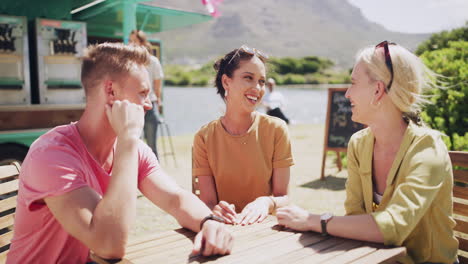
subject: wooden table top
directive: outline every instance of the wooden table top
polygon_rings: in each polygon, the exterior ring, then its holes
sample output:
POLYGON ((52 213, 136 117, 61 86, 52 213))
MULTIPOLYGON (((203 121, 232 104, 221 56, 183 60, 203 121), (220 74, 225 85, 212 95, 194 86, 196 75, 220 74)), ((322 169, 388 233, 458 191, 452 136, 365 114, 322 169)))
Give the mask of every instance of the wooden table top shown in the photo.
POLYGON ((298 232, 278 226, 275 216, 270 216, 262 223, 246 226, 229 226, 235 238, 233 249, 231 255, 206 257, 202 256, 191 256, 195 233, 186 229, 180 229, 158 233, 142 237, 134 241, 128 246, 125 258, 128 262, 121 263, 195 263, 286 263, 370 263, 393 262, 397 257, 407 255, 404 247, 389 248, 379 244, 372 243, 321 235, 313 232, 298 232))

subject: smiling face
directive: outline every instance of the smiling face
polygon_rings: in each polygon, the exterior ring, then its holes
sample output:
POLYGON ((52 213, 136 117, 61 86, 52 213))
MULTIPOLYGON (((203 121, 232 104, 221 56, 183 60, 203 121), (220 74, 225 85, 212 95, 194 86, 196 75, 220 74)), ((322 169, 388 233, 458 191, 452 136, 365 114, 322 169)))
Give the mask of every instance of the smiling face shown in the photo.
POLYGON ((368 124, 372 117, 375 110, 371 105, 374 96, 375 86, 375 82, 371 80, 366 71, 366 67, 363 62, 358 62, 355 66, 351 75, 352 85, 348 89, 346 93, 345 97, 350 100, 351 105, 352 109, 352 121, 364 124, 368 124))
POLYGON ((264 63, 257 57, 253 55, 252 59, 241 61, 239 65, 239 68, 234 71, 231 78, 226 75, 223 75, 223 85, 228 93, 227 100, 227 108, 247 113, 253 112, 259 104, 265 92, 265 88, 266 72, 264 63))
POLYGON ((142 106, 145 111, 151 110, 152 105, 148 95, 150 90, 150 85, 149 76, 145 66, 135 64, 130 71, 127 76, 120 78, 120 80, 113 82, 114 87, 113 88, 114 93, 113 100, 127 100, 131 102, 142 106))

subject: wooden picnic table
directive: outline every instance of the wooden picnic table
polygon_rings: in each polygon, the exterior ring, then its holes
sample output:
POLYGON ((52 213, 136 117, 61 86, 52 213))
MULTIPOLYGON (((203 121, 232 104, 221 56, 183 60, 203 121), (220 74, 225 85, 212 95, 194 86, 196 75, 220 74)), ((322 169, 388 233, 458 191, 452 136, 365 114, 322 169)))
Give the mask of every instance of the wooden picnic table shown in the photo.
POLYGON ((379 244, 321 235, 314 232, 298 232, 278 226, 276 217, 270 215, 264 222, 246 226, 229 226, 235 238, 233 249, 231 255, 206 257, 202 256, 191 256, 195 233, 184 228, 145 236, 133 241, 127 248, 125 259, 134 264, 145 263, 265 263, 271 264, 276 263, 363 263, 367 264, 371 263, 392 262, 398 257, 406 255, 406 249, 402 247, 389 248, 379 244))

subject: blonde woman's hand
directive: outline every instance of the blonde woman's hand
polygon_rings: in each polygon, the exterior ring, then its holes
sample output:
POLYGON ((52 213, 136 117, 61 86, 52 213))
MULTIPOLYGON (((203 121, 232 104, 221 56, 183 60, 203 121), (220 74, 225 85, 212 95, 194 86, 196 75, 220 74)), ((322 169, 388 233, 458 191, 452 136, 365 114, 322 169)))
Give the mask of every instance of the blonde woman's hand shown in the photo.
POLYGON ((289 207, 278 208, 276 211, 276 215, 278 220, 278 224, 295 230, 302 231, 310 231, 312 222, 311 218, 311 214, 307 211, 299 207, 295 206, 287 206, 289 207))
POLYGON ((237 218, 237 222, 242 225, 251 224, 255 223, 256 222, 260 223, 261 222, 268 216, 270 207, 271 200, 267 197, 260 197, 248 204, 247 204, 237 218))
POLYGON ((213 209, 213 214, 223 218, 227 224, 236 224, 236 220, 237 214, 235 210, 235 206, 234 204, 230 204, 225 201, 220 201, 213 209))

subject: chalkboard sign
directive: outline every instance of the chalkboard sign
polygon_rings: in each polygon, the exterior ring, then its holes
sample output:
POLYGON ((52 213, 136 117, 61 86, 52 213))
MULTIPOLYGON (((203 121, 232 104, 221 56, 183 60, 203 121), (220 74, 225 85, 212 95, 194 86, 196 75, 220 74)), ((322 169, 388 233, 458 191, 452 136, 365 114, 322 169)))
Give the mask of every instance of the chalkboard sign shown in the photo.
POLYGON ((321 177, 323 180, 323 176, 326 156, 327 151, 335 151, 337 154, 337 162, 340 171, 341 169, 341 160, 338 152, 346 152, 349 139, 354 133, 364 128, 363 125, 352 121, 351 118, 352 114, 350 102, 345 96, 347 88, 328 88, 328 100, 326 124, 323 159, 322 162, 322 173, 321 177))
POLYGON ((352 113, 350 104, 349 100, 345 98, 346 88, 329 88, 328 99, 327 124, 327 138, 326 143, 329 148, 340 148, 347 149, 347 144, 352 134, 362 129, 364 126, 351 120, 352 113))

